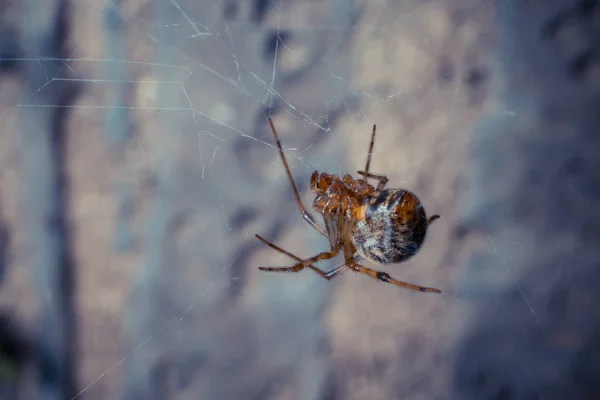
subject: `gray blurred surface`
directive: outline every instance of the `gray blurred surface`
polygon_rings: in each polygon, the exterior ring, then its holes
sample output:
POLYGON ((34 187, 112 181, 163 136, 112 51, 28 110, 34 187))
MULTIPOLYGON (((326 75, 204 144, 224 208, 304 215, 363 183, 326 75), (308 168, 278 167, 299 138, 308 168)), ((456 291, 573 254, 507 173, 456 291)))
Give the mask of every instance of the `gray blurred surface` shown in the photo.
MULTIPOLYGON (((75 318, 75 266, 73 262, 71 228, 68 218, 69 185, 66 176, 66 125, 68 118, 68 109, 52 106, 73 104, 77 86, 68 84, 54 90, 39 91, 48 81, 49 76, 60 77, 65 66, 60 61, 41 64, 25 63, 22 69, 25 84, 21 102, 25 104, 34 97, 36 107, 23 106, 19 111, 19 142, 22 154, 20 168, 22 182, 21 193, 21 226, 27 239, 29 275, 33 283, 38 307, 34 346, 37 364, 36 383, 36 398, 48 400, 70 398, 75 392, 74 374, 76 369, 75 341, 77 337, 75 318)), ((68 3, 63 1, 46 2, 42 7, 35 2, 27 1, 23 3, 22 25, 24 57, 36 58, 41 54, 58 59, 66 57, 65 45, 69 32, 68 14, 69 10, 68 3)))
POLYGON ((500 8, 499 20, 503 33, 498 54, 506 77, 501 100, 513 117, 488 118, 479 130, 474 149, 473 204, 468 216, 472 233, 505 238, 515 242, 505 246, 507 250, 473 258, 468 269, 475 274, 485 266, 524 265, 524 271, 516 276, 512 285, 502 288, 487 298, 474 324, 460 341, 455 374, 459 399, 597 399, 600 395, 600 330, 598 309, 600 305, 599 282, 600 184, 599 89, 598 82, 599 60, 600 4, 595 1, 556 1, 543 3, 507 1, 500 8))
MULTIPOLYGON (((327 360, 318 352, 326 338, 320 316, 332 292, 326 283, 309 280, 291 281, 261 285, 260 294, 249 300, 245 290, 249 270, 254 267, 252 253, 262 246, 252 235, 240 236, 241 229, 229 229, 228 224, 240 210, 261 214, 261 234, 274 240, 299 213, 288 183, 270 187, 266 178, 267 159, 278 159, 272 138, 264 119, 291 104, 300 111, 291 115, 315 122, 307 128, 315 135, 327 134, 330 119, 342 106, 344 87, 333 83, 327 69, 334 69, 341 79, 348 79, 343 44, 355 12, 350 6, 341 22, 326 17, 321 23, 332 28, 324 31, 296 28, 281 29, 264 27, 260 14, 249 18, 238 10, 226 15, 209 3, 156 1, 157 21, 158 64, 167 64, 183 52, 190 75, 185 78, 185 93, 178 85, 160 86, 159 98, 162 152, 156 170, 157 177, 146 242, 148 252, 127 315, 132 349, 182 311, 186 311, 178 322, 179 338, 167 333, 154 339, 160 344, 139 349, 127 361, 129 368, 125 377, 125 398, 185 398, 192 395, 207 399, 264 398, 277 395, 281 388, 294 382, 296 398, 314 399, 322 397, 329 371, 327 360), (274 67, 272 58, 280 52, 277 34, 291 40, 299 36, 308 50, 305 61, 294 69, 274 67), (210 145, 198 148, 210 137, 198 137, 190 131, 231 138, 223 142, 207 176, 198 167, 198 158, 211 159, 210 145), (207 37, 187 44, 183 42, 192 26, 207 37), (217 104, 227 110, 226 118, 209 116, 217 104), (168 109, 175 104, 195 109, 187 112, 174 112, 168 109), (191 24, 181 24, 183 15, 195 16, 191 24), (249 133, 231 136, 231 128, 249 133), (182 26, 168 29, 175 21, 182 26), (222 75, 237 77, 228 81, 222 75), (197 259, 199 247, 204 255, 197 259)), ((288 147, 307 148, 312 135, 292 139, 285 126, 279 132, 288 147)), ((177 81, 180 70, 164 69, 157 76, 160 81, 177 81)), ((334 15, 334 2, 321 6, 324 13, 334 15)), ((302 183, 311 171, 294 175, 302 183)), ((243 3, 232 3, 230 7, 239 8, 243 3)), ((286 17, 283 9, 278 18, 286 17)))
POLYGON ((0 364, 16 367, 0 377, 0 394, 8 398, 61 398, 112 399, 595 399, 598 371, 598 215, 597 106, 599 85, 598 46, 600 7, 597 1, 503 2, 465 0, 348 2, 119 0, 109 4, 87 0, 73 3, 49 2, 41 9, 1 4, 0 33, 0 119, 5 130, 0 143, 0 272, 0 306, 7 329, 0 329, 0 364), (309 271, 283 275, 258 272, 257 266, 292 263, 254 239, 255 232, 304 258, 325 249, 328 243, 301 220, 265 118, 272 115, 306 206, 312 201, 306 185, 313 170, 352 175, 363 167, 372 123, 379 126, 372 171, 389 175, 390 185, 415 191, 430 214, 441 214, 419 255, 405 264, 381 267, 395 278, 442 289, 440 297, 403 290, 348 272, 328 283, 309 271))

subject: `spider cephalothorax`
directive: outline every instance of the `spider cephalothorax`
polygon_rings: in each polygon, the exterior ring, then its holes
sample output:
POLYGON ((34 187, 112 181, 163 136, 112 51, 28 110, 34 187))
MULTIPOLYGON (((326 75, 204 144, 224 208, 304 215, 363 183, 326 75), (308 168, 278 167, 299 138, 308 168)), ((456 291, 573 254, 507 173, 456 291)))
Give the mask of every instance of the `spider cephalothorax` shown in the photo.
POLYGON ((404 261, 416 254, 422 246, 428 226, 440 216, 435 215, 427 219, 423 205, 413 193, 400 189, 385 189, 388 180, 385 176, 368 173, 374 145, 376 128, 374 124, 365 170, 357 173, 363 177, 356 180, 347 174, 342 178, 336 175, 314 171, 311 177, 311 188, 315 196, 313 207, 324 219, 325 229, 310 215, 303 205, 287 164, 279 139, 271 119, 268 119, 280 153, 281 158, 292 186, 297 202, 303 217, 310 225, 330 241, 331 250, 303 260, 256 235, 257 238, 276 250, 298 261, 293 267, 259 267, 262 271, 297 272, 305 268, 310 268, 328 280, 348 268, 375 278, 398 286, 420 291, 440 293, 439 289, 424 287, 407 283, 391 278, 388 274, 365 267, 357 263, 357 259, 361 256, 371 261, 386 264, 404 261), (342 251, 346 262, 328 272, 323 272, 312 264, 319 261, 332 258, 342 251), (368 183, 368 179, 373 179, 378 182, 376 187, 368 183))
POLYGON ((312 192, 316 195, 313 203, 313 207, 317 212, 321 213, 325 212, 335 214, 343 214, 347 217, 351 217, 359 208, 362 205, 364 197, 375 191, 374 187, 364 180, 360 179, 355 180, 348 174, 341 179, 336 175, 324 173, 318 173, 316 170, 311 177, 311 186, 312 192))

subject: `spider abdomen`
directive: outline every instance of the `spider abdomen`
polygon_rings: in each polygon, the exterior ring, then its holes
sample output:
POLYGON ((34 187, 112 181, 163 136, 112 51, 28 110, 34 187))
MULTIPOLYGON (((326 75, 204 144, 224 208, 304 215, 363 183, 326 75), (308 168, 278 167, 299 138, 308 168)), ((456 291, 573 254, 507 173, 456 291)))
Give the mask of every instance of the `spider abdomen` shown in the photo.
POLYGON ((423 205, 413 193, 400 189, 389 189, 367 196, 363 204, 364 210, 362 217, 357 220, 353 229, 352 241, 358 252, 367 259, 379 263, 396 263, 404 261, 416 254, 419 250, 425 238, 427 227, 427 219, 423 205))

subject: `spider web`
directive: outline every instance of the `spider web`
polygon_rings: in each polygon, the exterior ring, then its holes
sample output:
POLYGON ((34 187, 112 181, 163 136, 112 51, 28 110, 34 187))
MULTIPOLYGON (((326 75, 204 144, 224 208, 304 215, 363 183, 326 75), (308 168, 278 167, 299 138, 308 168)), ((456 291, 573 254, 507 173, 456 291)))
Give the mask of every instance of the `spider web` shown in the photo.
MULTIPOLYGON (((462 322, 473 309, 455 296, 422 297, 358 277, 337 279, 343 283, 327 283, 309 271, 293 276, 256 274, 256 265, 290 265, 291 260, 263 248, 252 236, 257 232, 299 256, 326 250, 327 242, 302 222, 265 118, 272 114, 299 189, 304 188, 312 170, 351 174, 363 167, 372 123, 378 122, 378 139, 372 169, 388 174, 392 185, 421 188, 428 209, 440 208, 447 192, 420 183, 434 178, 426 170, 437 154, 414 149, 447 139, 433 133, 449 125, 433 126, 423 122, 428 114, 456 112, 444 98, 432 101, 442 34, 427 30, 425 22, 439 17, 443 5, 421 6, 412 1, 396 8, 394 17, 386 17, 379 7, 342 1, 310 2, 287 1, 260 2, 159 0, 152 2, 94 2, 86 0, 75 3, 72 58, 40 55, 1 59, 26 63, 47 76, 10 110, 67 109, 80 127, 71 126, 69 140, 82 146, 80 155, 73 149, 72 164, 83 168, 76 194, 92 190, 90 180, 98 173, 111 182, 98 184, 114 202, 113 226, 100 229, 107 236, 102 243, 115 254, 82 256, 77 265, 81 273, 99 278, 104 265, 110 266, 105 279, 123 279, 122 290, 108 290, 109 284, 85 281, 80 285, 83 299, 97 292, 104 301, 97 305, 82 301, 80 323, 90 327, 99 314, 122 326, 107 331, 124 337, 122 348, 97 337, 90 342, 90 328, 83 328, 80 356, 87 369, 79 376, 81 389, 72 399, 123 390, 126 398, 147 398, 155 391, 167 397, 186 392, 209 398, 245 398, 293 389, 301 398, 318 398, 326 384, 330 354, 337 364, 356 363, 340 376, 362 376, 368 382, 347 398, 389 398, 399 390, 381 371, 403 370, 402 382, 412 382, 428 370, 437 352, 410 355, 406 364, 386 352, 404 353, 420 335, 430 345, 441 337, 430 330, 436 323, 415 321, 413 309, 420 308, 432 319, 446 312, 458 312, 462 322), (392 54, 376 44, 392 32, 399 33, 406 35, 396 44, 402 50, 392 54), (51 94, 77 88, 78 96, 71 103, 51 94), (403 310, 375 312, 391 300, 403 310), (383 334, 401 343, 380 342, 383 334), (415 323, 411 329, 393 325, 415 323), (339 337, 329 340, 332 331, 339 337)), ((434 229, 428 246, 437 249, 418 257, 406 270, 390 270, 391 276, 445 289, 443 277, 435 279, 442 258, 453 252, 434 229)), ((490 236, 490 247, 511 276, 518 259, 507 261, 501 246, 490 236)), ((443 389, 434 384, 413 392, 414 399, 443 389)), ((82 252, 95 235, 83 235, 82 252)), ((455 145, 453 156, 459 156, 467 146, 455 145)), ((311 197, 303 190, 305 205, 310 205, 311 197)), ((521 290, 526 306, 536 314, 521 290)))

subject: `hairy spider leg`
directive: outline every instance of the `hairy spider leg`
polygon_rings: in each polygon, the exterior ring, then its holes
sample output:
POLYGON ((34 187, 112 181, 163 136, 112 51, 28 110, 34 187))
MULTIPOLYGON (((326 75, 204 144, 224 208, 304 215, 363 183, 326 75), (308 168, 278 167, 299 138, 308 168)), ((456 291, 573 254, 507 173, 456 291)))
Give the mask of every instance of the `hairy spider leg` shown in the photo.
POLYGON ((296 264, 292 266, 288 267, 259 267, 259 270, 275 272, 298 272, 312 264, 322 260, 325 260, 333 258, 338 255, 342 246, 342 243, 337 243, 335 247, 330 251, 326 252, 322 252, 310 258, 303 260, 296 264))
MULTIPOLYGON (((322 277, 328 280, 330 280, 348 268, 345 263, 340 265, 329 271, 325 272, 311 264, 307 266, 309 268, 318 273, 322 277)), ((257 238, 265 244, 277 251, 299 262, 303 261, 302 259, 289 252, 266 240, 259 235, 256 235, 257 238)), ((299 272, 304 268, 290 270, 287 269, 283 272, 299 272)), ((263 267, 259 267, 259 269, 268 271, 273 270, 263 267)))
POLYGON ((370 178, 375 179, 378 181, 378 185, 375 191, 379 191, 383 190, 386 185, 388 181, 387 177, 383 175, 378 175, 369 173, 365 171, 357 171, 358 174, 363 176, 366 178, 370 178))
POLYGON ((376 124, 374 124, 373 127, 371 139, 369 147, 365 169, 366 174, 370 173, 369 172, 370 165, 374 146, 376 130, 376 124))
POLYGON ((306 221, 316 230, 322 235, 328 238, 329 236, 323 228, 319 225, 311 214, 306 209, 303 204, 287 163, 281 143, 273 123, 271 117, 267 117, 270 125, 283 163, 288 177, 291 184, 298 205, 303 218, 306 221))
POLYGON ((369 178, 372 178, 378 180, 378 185, 376 191, 380 191, 384 188, 388 181, 387 177, 383 175, 378 175, 369 173, 370 165, 374 148, 375 139, 376 131, 376 126, 374 123, 373 127, 371 139, 368 152, 366 164, 364 171, 358 171, 358 174, 363 176, 365 181, 369 178))
MULTIPOLYGON (((338 224, 338 230, 336 244, 330 248, 330 251, 326 252, 322 252, 314 256, 304 260, 300 259, 298 263, 289 267, 259 267, 259 270, 275 272, 298 272, 312 264, 322 260, 325 260, 333 258, 338 255, 344 244, 344 237, 343 233, 350 229, 346 227, 350 224, 345 223, 344 219, 339 219, 338 224)), ((269 246, 279 251, 279 248, 273 244, 266 242, 269 246)), ((283 254, 290 255, 292 254, 284 250, 283 254)), ((330 231, 330 235, 335 233, 330 231)), ((261 240, 261 237, 256 236, 261 240)))
POLYGON ((378 280, 389 283, 399 287, 405 288, 416 291, 424 292, 437 293, 441 293, 440 289, 420 286, 408 283, 394 279, 389 274, 365 267, 357 263, 352 259, 348 265, 348 267, 354 270, 354 271, 368 275, 378 280))

